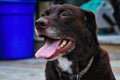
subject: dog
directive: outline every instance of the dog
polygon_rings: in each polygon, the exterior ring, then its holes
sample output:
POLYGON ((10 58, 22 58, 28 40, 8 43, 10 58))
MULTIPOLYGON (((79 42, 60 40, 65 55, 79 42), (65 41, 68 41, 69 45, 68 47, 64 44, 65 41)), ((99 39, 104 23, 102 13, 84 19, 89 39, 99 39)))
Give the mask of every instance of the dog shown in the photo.
POLYGON ((97 38, 97 26, 94 13, 90 11, 81 9, 80 8, 73 5, 67 4, 59 5, 58 3, 57 5, 53 5, 47 9, 41 14, 41 18, 37 19, 35 23, 35 27, 37 31, 37 35, 44 38, 44 45, 35 53, 36 58, 44 58, 47 60, 45 72, 46 80, 115 80, 115 78, 112 71, 109 58, 108 53, 107 51, 101 48, 97 38))

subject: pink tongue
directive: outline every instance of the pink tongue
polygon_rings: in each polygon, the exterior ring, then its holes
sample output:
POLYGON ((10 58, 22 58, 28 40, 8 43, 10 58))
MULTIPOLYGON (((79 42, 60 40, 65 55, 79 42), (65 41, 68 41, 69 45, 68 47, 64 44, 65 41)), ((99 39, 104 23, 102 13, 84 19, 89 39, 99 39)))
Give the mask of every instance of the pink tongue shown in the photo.
POLYGON ((45 46, 43 46, 37 51, 35 55, 37 59, 38 58, 49 58, 54 55, 61 41, 62 40, 50 41, 47 40, 45 44, 43 45, 45 46))

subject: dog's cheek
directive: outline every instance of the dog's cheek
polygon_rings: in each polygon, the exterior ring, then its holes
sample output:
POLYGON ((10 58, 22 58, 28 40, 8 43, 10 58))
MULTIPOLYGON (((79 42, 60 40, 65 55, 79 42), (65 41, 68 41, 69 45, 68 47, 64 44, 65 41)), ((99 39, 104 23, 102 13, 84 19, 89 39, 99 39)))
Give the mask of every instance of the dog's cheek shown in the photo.
POLYGON ((62 23, 66 24, 66 25, 70 24, 73 20, 72 18, 61 18, 62 23))

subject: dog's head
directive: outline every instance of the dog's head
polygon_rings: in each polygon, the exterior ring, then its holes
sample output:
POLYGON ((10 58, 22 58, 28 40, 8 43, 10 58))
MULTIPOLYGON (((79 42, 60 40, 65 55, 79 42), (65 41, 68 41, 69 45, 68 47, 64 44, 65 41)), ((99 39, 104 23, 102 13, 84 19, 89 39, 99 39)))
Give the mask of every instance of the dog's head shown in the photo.
POLYGON ((36 56, 38 58, 43 58, 50 59, 55 57, 59 55, 64 55, 66 51, 67 52, 71 51, 72 52, 71 50, 77 50, 75 51, 81 50, 81 54, 86 50, 92 46, 90 45, 99 45, 96 35, 96 23, 94 14, 92 12, 83 10, 78 7, 71 5, 66 4, 62 5, 54 5, 50 7, 41 14, 41 19, 40 17, 37 21, 36 19, 35 25, 37 30, 37 33, 39 37, 43 37, 45 38, 45 42, 43 46, 37 51, 36 56))

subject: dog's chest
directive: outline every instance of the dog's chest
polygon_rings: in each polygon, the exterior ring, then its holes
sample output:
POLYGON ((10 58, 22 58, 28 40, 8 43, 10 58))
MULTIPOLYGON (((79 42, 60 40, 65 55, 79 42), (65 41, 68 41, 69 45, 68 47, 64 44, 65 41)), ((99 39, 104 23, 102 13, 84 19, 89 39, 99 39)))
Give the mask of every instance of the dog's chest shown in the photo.
POLYGON ((71 69, 72 62, 67 59, 68 58, 60 57, 58 60, 59 64, 58 62, 58 67, 62 69, 62 70, 67 72, 71 74, 72 74, 72 67, 71 69))

